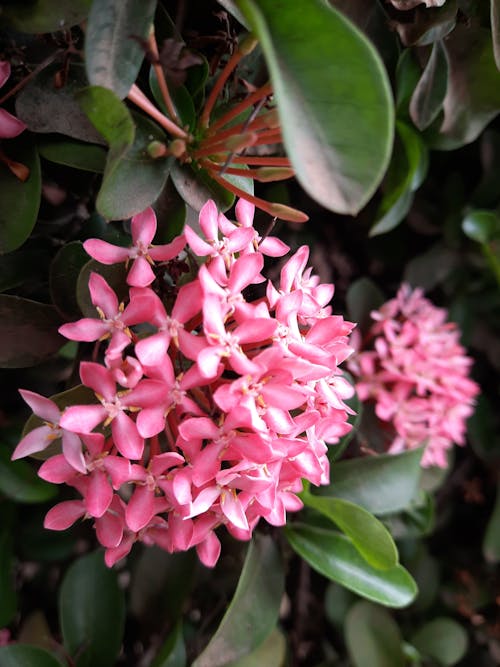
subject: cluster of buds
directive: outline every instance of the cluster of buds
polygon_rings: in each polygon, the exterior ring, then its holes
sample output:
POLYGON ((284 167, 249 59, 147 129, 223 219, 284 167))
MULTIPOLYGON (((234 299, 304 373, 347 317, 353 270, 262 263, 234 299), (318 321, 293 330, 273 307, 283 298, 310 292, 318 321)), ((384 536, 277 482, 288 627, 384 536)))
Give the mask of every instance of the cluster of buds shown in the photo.
POLYGON ((357 379, 356 387, 360 400, 375 403, 375 412, 387 437, 387 450, 392 454, 426 445, 421 465, 444 467, 448 465, 447 452, 455 443, 461 445, 465 443, 466 420, 473 412, 475 398, 479 391, 478 385, 468 377, 472 362, 459 341, 460 333, 456 323, 447 322, 447 311, 433 306, 420 289, 413 290, 403 283, 396 297, 371 314, 373 321, 362 350, 349 361, 349 369, 357 379))
POLYGON ((81 361, 80 380, 96 394, 94 403, 68 406, 62 413, 53 401, 23 389, 22 397, 45 423, 24 436, 12 456, 16 459, 45 449, 55 438, 62 440, 62 450, 44 461, 38 473, 45 480, 74 487, 82 498, 60 502, 47 513, 45 527, 63 531, 81 517, 92 519, 109 567, 129 552, 135 541, 161 546, 170 553, 196 547, 200 560, 209 567, 217 562, 221 547, 215 531, 222 524, 237 539, 248 540, 261 517, 275 527, 284 525, 287 512, 301 509, 302 478, 316 485, 329 482, 328 446, 349 431, 347 400, 354 392, 338 367, 352 352, 348 337, 354 325, 331 313, 333 285, 321 284, 307 264, 309 249, 303 245, 283 266, 277 288, 263 278, 264 255, 282 257, 290 249, 275 237, 261 238, 253 225, 254 205, 241 199, 236 206, 236 223, 219 213, 213 201, 207 202, 200 213, 200 235, 187 225, 183 234, 165 246, 152 246, 157 222, 152 208, 132 218, 132 247, 123 249, 94 238, 85 242, 85 250, 103 264, 128 263, 129 300, 125 307, 101 275, 93 273, 88 286, 99 316, 63 325, 60 331, 68 339, 87 342, 107 340, 101 361, 81 361), (195 278, 177 288, 172 304, 164 302, 157 287, 156 263, 172 262, 183 251, 204 259, 195 278), (253 301, 244 297, 250 292, 261 292, 253 301))

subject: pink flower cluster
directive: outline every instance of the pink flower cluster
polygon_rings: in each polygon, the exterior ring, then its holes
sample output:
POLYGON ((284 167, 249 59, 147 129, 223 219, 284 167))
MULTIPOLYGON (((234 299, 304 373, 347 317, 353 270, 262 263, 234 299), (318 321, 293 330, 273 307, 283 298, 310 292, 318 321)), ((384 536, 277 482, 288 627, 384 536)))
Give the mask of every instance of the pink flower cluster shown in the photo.
POLYGON ((367 337, 369 348, 359 352, 349 361, 349 369, 357 379, 356 388, 361 401, 375 401, 375 415, 390 426, 387 450, 393 453, 426 445, 421 465, 447 467, 447 452, 455 443, 463 445, 465 440, 466 420, 473 412, 475 398, 479 391, 478 385, 468 377, 472 361, 459 342, 460 331, 455 323, 446 322, 447 312, 434 306, 419 289, 413 290, 403 283, 396 297, 371 314, 374 321, 367 337))
POLYGON ((54 439, 62 439, 62 451, 43 462, 38 475, 51 482, 68 484, 79 492, 81 499, 61 502, 47 513, 45 527, 61 531, 82 517, 92 519, 109 567, 129 552, 135 541, 158 545, 171 553, 195 547, 203 564, 213 566, 219 557, 220 543, 215 531, 222 523, 235 538, 248 540, 261 517, 274 526, 284 525, 287 511, 299 511, 303 478, 317 485, 329 482, 327 446, 349 431, 347 399, 354 391, 337 366, 351 354, 348 337, 354 325, 331 313, 332 285, 321 284, 307 267, 308 248, 304 245, 283 265, 278 289, 261 276, 265 255, 282 256, 290 249, 275 237, 261 238, 253 226, 253 205, 240 199, 236 207, 236 224, 219 213, 211 200, 200 211, 200 235, 187 225, 183 235, 164 246, 152 246, 157 221, 151 208, 132 218, 132 247, 118 248, 95 238, 84 243, 88 254, 104 264, 131 262, 128 274, 129 300, 125 307, 101 275, 93 273, 88 287, 99 316, 63 325, 59 331, 69 339, 86 342, 107 340, 102 363, 83 361, 80 365, 81 382, 96 394, 94 404, 68 406, 62 413, 52 401, 28 390, 20 393, 45 424, 25 435, 13 454, 14 459, 45 449, 54 439), (167 307, 155 289, 164 274, 164 262, 171 262, 183 251, 204 259, 196 278, 179 287, 167 307), (244 295, 259 290, 261 295, 252 301, 244 295))

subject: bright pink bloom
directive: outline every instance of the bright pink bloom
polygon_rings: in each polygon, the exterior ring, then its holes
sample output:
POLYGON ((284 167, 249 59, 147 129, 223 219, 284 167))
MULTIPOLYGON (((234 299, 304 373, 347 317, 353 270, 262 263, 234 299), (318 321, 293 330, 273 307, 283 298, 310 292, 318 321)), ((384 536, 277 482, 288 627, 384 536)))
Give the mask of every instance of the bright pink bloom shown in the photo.
MULTIPOLYGON (((26 124, 5 110, 0 108, 0 139, 8 139, 16 137, 26 129, 26 124)), ((6 83, 11 73, 11 64, 5 61, 0 61, 0 88, 6 83)))

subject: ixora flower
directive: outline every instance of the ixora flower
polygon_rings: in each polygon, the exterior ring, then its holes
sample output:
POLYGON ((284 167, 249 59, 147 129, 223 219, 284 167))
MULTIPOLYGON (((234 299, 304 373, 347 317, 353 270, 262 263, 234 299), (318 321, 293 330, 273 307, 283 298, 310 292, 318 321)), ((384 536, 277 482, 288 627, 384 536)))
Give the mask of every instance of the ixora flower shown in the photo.
MULTIPOLYGON (((25 123, 4 109, 0 108, 0 140, 14 138, 21 134, 26 128, 25 123)), ((29 176, 29 171, 28 167, 13 160, 0 148, 0 161, 4 163, 19 180, 25 181, 29 176)), ((4 86, 11 74, 11 65, 6 61, 0 61, 0 88, 4 86)))
POLYGON ((367 344, 349 360, 349 369, 357 379, 356 388, 361 401, 374 402, 376 417, 387 426, 384 430, 388 433, 387 450, 393 453, 426 445, 422 461, 423 466, 447 466, 447 452, 455 443, 461 445, 465 443, 466 420, 473 413, 475 398, 479 392, 479 386, 468 377, 472 362, 459 342, 460 333, 456 323, 447 322, 447 311, 434 306, 423 294, 421 289, 412 290, 407 284, 403 284, 394 298, 372 313, 373 323, 366 338, 367 344))
POLYGON ((38 474, 45 480, 72 486, 81 498, 60 503, 48 511, 45 527, 61 531, 83 517, 92 520, 109 566, 127 554, 136 541, 157 545, 170 552, 196 548, 201 561, 209 567, 216 564, 221 548, 216 531, 223 526, 237 539, 248 540, 260 519, 279 527, 286 522, 286 513, 299 510, 303 478, 316 485, 329 482, 327 443, 334 443, 351 428, 346 420, 351 411, 345 402, 355 391, 344 379, 338 365, 353 352, 348 339, 354 325, 331 313, 332 285, 322 285, 306 266, 309 252, 304 245, 284 264, 279 285, 263 285, 263 254, 281 256, 287 248, 276 239, 262 239, 252 225, 253 207, 246 202, 237 206, 235 223, 229 221, 210 200, 200 212, 200 236, 187 225, 184 234, 167 246, 152 246, 156 222, 150 208, 132 219, 132 248, 117 248, 98 240, 86 241, 85 249, 104 264, 133 260, 127 281, 130 286, 128 303, 121 306, 108 284, 96 273, 90 276, 90 291, 100 319, 87 318, 61 326, 60 332, 73 340, 95 343, 94 361, 80 362, 81 382, 96 393, 94 404, 68 406, 61 415, 51 401, 22 390, 22 396, 47 423, 24 438, 13 454, 16 458, 45 448, 47 439, 63 438, 62 452, 45 460, 38 474), (176 288, 165 303, 152 287, 155 261, 173 261, 182 250, 206 259, 196 278, 176 288), (72 436, 78 444, 78 459, 64 442, 72 436), (247 299, 247 293, 259 294, 253 301, 247 299))

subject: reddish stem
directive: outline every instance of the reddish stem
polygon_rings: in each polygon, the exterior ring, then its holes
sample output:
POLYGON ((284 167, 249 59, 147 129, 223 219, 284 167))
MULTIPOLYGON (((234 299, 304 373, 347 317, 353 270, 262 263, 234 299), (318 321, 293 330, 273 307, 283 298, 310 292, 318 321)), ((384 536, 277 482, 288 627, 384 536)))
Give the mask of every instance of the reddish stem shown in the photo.
POLYGON ((151 52, 153 59, 152 63, 161 93, 166 107, 170 115, 175 122, 179 124, 180 122, 175 106, 169 92, 167 82, 160 62, 160 58, 157 44, 153 29, 148 38, 148 46, 151 52))
POLYGON ((157 109, 135 84, 131 88, 127 96, 130 101, 131 101, 144 111, 152 118, 174 136, 184 139, 188 139, 189 137, 188 133, 181 128, 157 109))
POLYGON ((263 98, 272 94, 272 87, 270 83, 267 83, 246 98, 227 112, 209 127, 209 133, 212 134, 227 124, 250 106, 254 104, 263 98))
POLYGON ((237 49, 231 56, 221 72, 208 97, 204 108, 200 118, 200 123, 202 127, 208 127, 209 123, 210 115, 217 99, 230 75, 234 70, 244 54, 239 50, 237 49))

